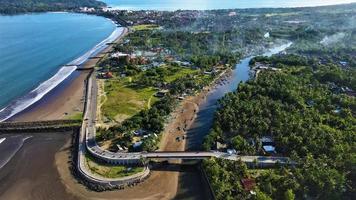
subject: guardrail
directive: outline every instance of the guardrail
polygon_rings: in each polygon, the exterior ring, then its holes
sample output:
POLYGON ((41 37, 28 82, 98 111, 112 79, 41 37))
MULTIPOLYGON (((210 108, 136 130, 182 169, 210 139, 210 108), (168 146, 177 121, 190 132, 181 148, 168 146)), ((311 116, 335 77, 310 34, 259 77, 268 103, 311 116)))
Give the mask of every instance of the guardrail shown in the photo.
MULTIPOLYGON (((88 168, 86 164, 86 159, 85 155, 87 151, 94 157, 99 159, 103 159, 101 155, 93 151, 88 145, 89 138, 88 137, 88 133, 89 133, 86 122, 83 122, 79 132, 78 143, 78 148, 77 169, 81 176, 86 182, 97 185, 100 185, 102 190, 108 189, 119 188, 123 188, 129 185, 133 185, 140 182, 149 176, 150 172, 149 168, 147 165, 142 172, 130 176, 119 178, 107 178, 99 176, 93 173, 88 168)), ((86 84, 87 86, 86 95, 87 100, 91 92, 91 83, 93 74, 91 74, 86 84)), ((88 102, 86 99, 85 103, 84 119, 86 119, 88 110, 88 102)))

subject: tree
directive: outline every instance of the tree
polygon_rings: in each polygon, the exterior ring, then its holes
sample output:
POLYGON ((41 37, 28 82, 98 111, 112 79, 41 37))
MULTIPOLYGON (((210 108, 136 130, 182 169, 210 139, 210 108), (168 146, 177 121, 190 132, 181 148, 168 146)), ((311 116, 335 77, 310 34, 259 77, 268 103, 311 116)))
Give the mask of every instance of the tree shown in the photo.
POLYGON ((289 189, 286 191, 285 190, 284 196, 284 200, 295 200, 295 193, 294 195, 293 190, 289 189))

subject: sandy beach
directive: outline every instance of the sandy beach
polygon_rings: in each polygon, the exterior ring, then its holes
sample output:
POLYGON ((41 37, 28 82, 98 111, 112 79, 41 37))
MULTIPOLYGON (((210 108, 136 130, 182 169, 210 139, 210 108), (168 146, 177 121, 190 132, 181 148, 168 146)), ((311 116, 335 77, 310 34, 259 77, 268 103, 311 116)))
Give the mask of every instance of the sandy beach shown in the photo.
MULTIPOLYGON (((57 170, 59 176, 54 175, 56 179, 60 180, 60 184, 65 188, 65 192, 61 195, 55 196, 50 199, 63 199, 63 194, 68 199, 151 199, 168 199, 181 198, 189 194, 190 199, 208 199, 205 193, 205 189, 200 183, 200 179, 195 169, 185 167, 177 165, 170 165, 157 169, 152 170, 151 176, 144 182, 134 187, 128 188, 124 190, 109 191, 100 193, 91 191, 79 183, 72 175, 70 171, 71 166, 70 161, 71 156, 69 151, 70 143, 68 143, 60 149, 63 149, 53 154, 54 159, 53 164, 57 170), (185 187, 184 191, 177 192, 181 187, 185 187), (188 182, 198 183, 192 186, 188 182)), ((50 120, 67 118, 76 113, 81 112, 84 106, 85 81, 89 75, 89 71, 83 70, 74 73, 66 80, 37 103, 11 119, 16 121, 50 120)), ((186 134, 184 130, 187 130, 194 121, 196 114, 199 110, 199 106, 204 100, 210 89, 209 87, 196 96, 186 97, 172 115, 172 120, 166 127, 160 145, 160 150, 171 151, 184 151, 186 147, 186 140, 177 141, 175 137, 181 137, 186 134)), ((93 59, 89 59, 83 66, 85 68, 91 68, 95 67, 96 63, 110 51, 112 47, 110 46, 93 59)), ((123 36, 127 34, 128 29, 124 29, 122 36, 115 41, 118 42, 123 36)), ((14 195, 13 191, 8 194, 14 195)))
POLYGON ((26 141, 21 149, 16 154, 13 159, 0 170, 0 199, 7 200, 31 200, 35 199, 40 200, 58 200, 62 199, 69 200, 73 200, 78 199, 74 196, 67 192, 59 177, 58 172, 54 163, 56 152, 67 151, 69 150, 62 147, 63 145, 70 142, 72 136, 71 133, 37 133, 33 134, 21 134, 25 137, 32 135, 32 137, 26 141))
MULTIPOLYGON (((178 161, 172 162, 178 165, 171 165, 163 166, 153 170, 149 178, 139 185, 121 190, 109 191, 100 193, 88 190, 85 186, 79 183, 72 175, 70 169, 71 168, 70 159, 71 156, 69 151, 70 143, 61 148, 65 150, 57 152, 54 157, 55 157, 54 165, 57 169, 61 183, 65 189, 67 196, 76 199, 90 199, 94 200, 111 199, 123 199, 128 200, 145 199, 149 200, 178 199, 210 199, 209 193, 203 184, 200 176, 198 170, 193 167, 180 166, 178 161)), ((196 114, 199 110, 199 105, 205 101, 206 95, 210 92, 212 87, 208 87, 196 96, 191 96, 182 101, 175 111, 172 114, 172 120, 166 125, 160 145, 160 150, 169 151, 184 151, 186 147, 186 140, 177 141, 175 137, 181 137, 186 134, 183 129, 188 130, 191 125, 194 121, 196 114), (181 126, 181 130, 177 129, 181 126)))
MULTIPOLYGON (((12 117, 9 121, 27 121, 50 120, 65 119, 82 112, 84 107, 84 103, 85 81, 89 74, 90 70, 77 70, 71 74, 68 78, 61 83, 55 88, 47 94, 40 100, 23 111, 16 115, 12 117)), ((95 67, 99 60, 112 50, 112 45, 109 46, 93 58, 88 59, 81 68, 91 69, 95 67)), ((129 29, 124 28, 122 33, 115 41, 115 43, 120 41, 127 33, 129 29)))
MULTIPOLYGON (((136 186, 120 190, 101 192, 100 193, 89 190, 75 180, 69 172, 70 165, 68 164, 69 152, 62 151, 56 154, 56 163, 62 182, 70 194, 82 199, 90 199, 94 200, 111 199, 136 200, 141 199, 153 200, 184 199, 188 197, 191 199, 209 199, 210 197, 206 189, 201 182, 201 179, 196 169, 193 167, 180 166, 178 161, 173 163, 178 164, 163 166, 152 170, 152 173, 148 179, 136 186)), ((172 120, 165 128, 161 143, 160 144, 160 150, 169 151, 185 151, 186 139, 179 142, 175 139, 184 135, 183 127, 189 128, 189 127, 193 122, 200 105, 205 99, 205 96, 209 93, 209 89, 206 89, 196 96, 187 97, 176 110, 172 114, 172 120), (178 131, 177 127, 182 127, 182 129, 178 131)))

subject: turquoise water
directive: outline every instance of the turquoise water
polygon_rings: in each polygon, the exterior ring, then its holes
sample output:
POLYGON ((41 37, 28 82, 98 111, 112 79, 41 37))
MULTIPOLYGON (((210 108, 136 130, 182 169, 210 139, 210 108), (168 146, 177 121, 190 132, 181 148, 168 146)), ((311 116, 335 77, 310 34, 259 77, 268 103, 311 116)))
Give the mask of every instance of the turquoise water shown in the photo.
POLYGON ((115 32, 116 26, 110 20, 101 17, 70 13, 43 13, 41 14, 34 14, 11 16, 0 16, 0 121, 9 115, 22 110, 39 99, 57 85, 74 71, 77 66, 63 66, 69 63, 75 65, 79 65, 83 63, 87 57, 96 52, 100 47, 93 50, 91 49, 115 32))
POLYGON ((101 0, 109 5, 114 8, 122 9, 135 10, 176 10, 180 9, 187 10, 221 9, 244 8, 251 8, 274 7, 295 7, 316 6, 327 5, 356 2, 356 0, 101 0))

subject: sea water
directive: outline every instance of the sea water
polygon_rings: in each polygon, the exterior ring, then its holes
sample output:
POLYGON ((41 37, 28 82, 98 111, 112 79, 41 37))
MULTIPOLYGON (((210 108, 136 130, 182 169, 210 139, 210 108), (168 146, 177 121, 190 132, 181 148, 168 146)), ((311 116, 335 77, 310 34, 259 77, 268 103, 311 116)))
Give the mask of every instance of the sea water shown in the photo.
POLYGON ((0 122, 23 110, 41 98, 52 89, 72 73, 76 69, 78 65, 83 64, 90 56, 94 55, 120 34, 122 30, 116 27, 114 23, 106 18, 90 15, 70 13, 43 13, 39 14, 30 14, 11 16, 0 16, 0 122))

